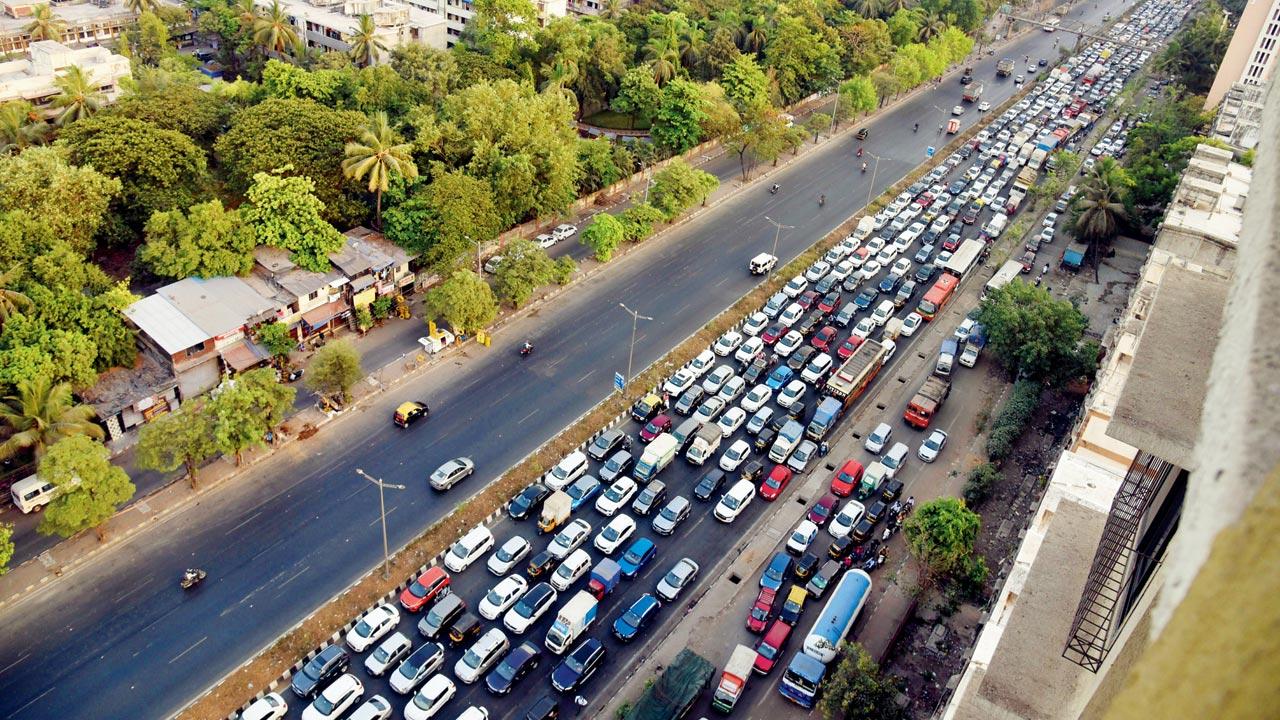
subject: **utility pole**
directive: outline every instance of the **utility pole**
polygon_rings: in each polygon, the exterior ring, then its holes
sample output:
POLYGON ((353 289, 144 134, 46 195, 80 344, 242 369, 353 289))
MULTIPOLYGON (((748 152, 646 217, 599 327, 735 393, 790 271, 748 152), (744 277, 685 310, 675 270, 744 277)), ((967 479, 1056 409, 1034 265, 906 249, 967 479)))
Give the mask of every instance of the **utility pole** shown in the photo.
POLYGON ((648 321, 654 320, 653 317, 640 315, 638 311, 633 310, 629 308, 623 303, 619 302, 619 306, 633 317, 633 324, 628 361, 626 379, 629 383, 632 378, 632 366, 638 321, 642 319, 648 321))
POLYGON ((468 236, 464 234, 464 238, 476 246, 477 256, 477 274, 478 276, 482 274, 481 257, 482 242, 472 239, 468 236))
POLYGON ((864 154, 869 155, 875 160, 873 167, 873 171, 868 189, 867 205, 870 205, 875 186, 876 173, 878 170, 878 164, 881 159, 880 156, 864 152, 864 154))
MULTIPOLYGON (((771 254, 775 259, 774 267, 776 268, 778 264, 776 260, 777 256, 777 249, 780 236, 780 231, 783 229, 794 229, 794 226, 785 225, 778 222, 767 216, 763 218, 775 227, 775 236, 773 244, 773 249, 771 254)), ((774 273, 771 272, 770 277, 775 277, 774 273)))
POLYGON ((379 488, 380 514, 384 554, 383 571, 383 579, 389 579, 389 551, 384 492, 384 488, 389 488, 395 490, 405 490, 405 485, 389 484, 370 476, 361 469, 357 468, 356 473, 379 488))

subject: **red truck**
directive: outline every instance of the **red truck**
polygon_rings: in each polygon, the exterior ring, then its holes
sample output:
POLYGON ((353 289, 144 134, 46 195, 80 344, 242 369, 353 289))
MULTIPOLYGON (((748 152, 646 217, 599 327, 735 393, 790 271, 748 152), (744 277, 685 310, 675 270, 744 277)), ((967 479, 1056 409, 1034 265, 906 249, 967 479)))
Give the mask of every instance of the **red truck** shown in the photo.
POLYGON ((951 384, 948 380, 931 374, 925 381, 909 403, 904 414, 904 420, 910 425, 918 429, 924 429, 928 427, 932 419, 944 403, 951 389, 951 384))

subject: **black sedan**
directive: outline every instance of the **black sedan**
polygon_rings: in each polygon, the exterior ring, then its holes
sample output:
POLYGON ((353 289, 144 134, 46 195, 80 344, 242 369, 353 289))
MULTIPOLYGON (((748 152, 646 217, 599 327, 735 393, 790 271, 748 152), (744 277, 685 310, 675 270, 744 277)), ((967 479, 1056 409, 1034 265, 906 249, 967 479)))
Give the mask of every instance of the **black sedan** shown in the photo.
POLYGON ((604 658, 605 649, 601 641, 595 638, 588 638, 580 643, 552 672, 551 680, 553 687, 562 692, 572 692, 583 686, 599 668, 604 658))
POLYGON ((507 655, 498 666, 487 675, 486 684, 489 691, 498 696, 509 694, 517 682, 540 665, 542 653, 539 648, 529 641, 518 646, 507 655))
POLYGON ((516 495, 508 504, 508 513, 514 520, 522 520, 536 513, 543 503, 551 494, 551 490, 540 483, 533 483, 516 495))

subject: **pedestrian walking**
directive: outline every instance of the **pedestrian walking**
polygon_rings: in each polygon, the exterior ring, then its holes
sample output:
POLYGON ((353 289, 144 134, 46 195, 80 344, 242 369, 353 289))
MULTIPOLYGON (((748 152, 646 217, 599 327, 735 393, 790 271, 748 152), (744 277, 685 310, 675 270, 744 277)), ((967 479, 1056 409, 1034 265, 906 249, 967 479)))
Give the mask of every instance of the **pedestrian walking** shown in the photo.
POLYGON ((1041 275, 1045 275, 1049 272, 1050 268, 1049 264, 1047 263, 1043 266, 1042 270, 1041 275))
POLYGON ((819 457, 825 457, 829 452, 829 445, 827 441, 822 441, 819 446, 819 457))

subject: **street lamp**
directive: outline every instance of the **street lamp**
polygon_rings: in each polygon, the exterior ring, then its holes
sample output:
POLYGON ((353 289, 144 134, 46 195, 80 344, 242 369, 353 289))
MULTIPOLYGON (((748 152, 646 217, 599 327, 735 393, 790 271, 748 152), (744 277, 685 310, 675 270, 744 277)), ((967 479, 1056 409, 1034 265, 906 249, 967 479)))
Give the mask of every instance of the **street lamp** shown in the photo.
POLYGON ((384 553, 383 574, 384 579, 389 578, 389 553, 384 492, 384 488, 389 488, 395 490, 405 490, 405 485, 389 484, 370 476, 361 469, 357 468, 356 473, 379 488, 380 513, 384 553))
MULTIPOLYGON (((777 248, 781 229, 794 229, 794 226, 784 225, 765 215, 764 219, 775 226, 775 236, 773 244, 773 249, 771 254, 775 259, 774 267, 776 268, 777 264, 776 260, 777 256, 777 248)), ((772 272, 770 277, 773 277, 772 272)))
POLYGON ((881 159, 881 157, 871 153, 863 151, 865 155, 870 155, 875 161, 873 167, 873 171, 868 189, 867 205, 870 205, 875 186, 875 180, 878 169, 878 164, 881 159))
POLYGON ((626 378, 628 382, 631 380, 632 372, 632 366, 638 321, 641 319, 648 321, 654 320, 653 317, 640 315, 638 311, 633 310, 629 308, 623 303, 619 302, 619 306, 633 317, 633 326, 628 361, 626 378))

